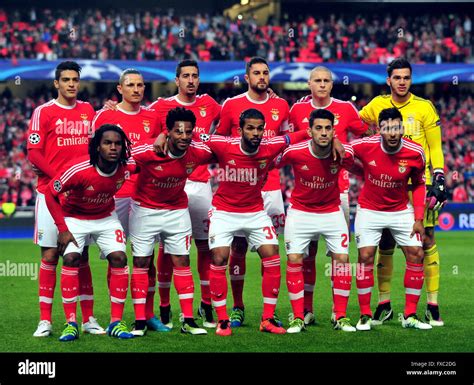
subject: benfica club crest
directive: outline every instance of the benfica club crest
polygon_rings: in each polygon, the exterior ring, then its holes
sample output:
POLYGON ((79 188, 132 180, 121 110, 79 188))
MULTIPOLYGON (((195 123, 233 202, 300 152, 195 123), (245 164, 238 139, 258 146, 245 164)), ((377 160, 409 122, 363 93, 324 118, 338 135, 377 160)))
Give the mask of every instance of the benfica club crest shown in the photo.
POLYGON ((334 126, 338 125, 340 116, 339 114, 334 114, 334 126))
POLYGON ((205 116, 206 118, 206 107, 199 107, 200 112, 200 116, 204 118, 205 116))
POLYGON ((274 121, 278 121, 279 119, 279 110, 277 109, 273 109, 271 110, 272 118, 274 121))
POLYGON ((338 171, 338 165, 336 163, 332 163, 331 165, 330 163, 330 170, 331 174, 336 174, 338 171))
POLYGON ((402 174, 406 172, 408 164, 408 161, 406 160, 400 160, 399 163, 399 172, 402 173, 402 174))
POLYGON ((259 168, 262 169, 264 169, 267 165, 267 161, 265 160, 259 161, 260 165, 259 163, 259 168))
POLYGON ((143 120, 143 127, 145 132, 148 133, 150 132, 150 121, 148 120, 143 120))
POLYGON ((119 190, 121 188, 125 181, 125 178, 124 178, 117 180, 116 185, 116 189, 119 190))
POLYGON ((192 163, 188 163, 185 165, 186 171, 187 174, 191 174, 193 172, 195 165, 195 163, 191 162, 192 163))

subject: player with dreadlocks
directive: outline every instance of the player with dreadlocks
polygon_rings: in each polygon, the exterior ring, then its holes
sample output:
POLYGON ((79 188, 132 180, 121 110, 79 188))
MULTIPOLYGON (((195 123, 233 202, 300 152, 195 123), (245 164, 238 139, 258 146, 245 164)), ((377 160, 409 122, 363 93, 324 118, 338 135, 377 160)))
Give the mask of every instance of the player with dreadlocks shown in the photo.
POLYGON ((58 251, 63 257, 63 266, 61 272, 61 289, 66 322, 65 328, 59 339, 61 341, 72 341, 79 337, 76 315, 76 307, 78 292, 79 258, 87 238, 92 237, 107 258, 111 267, 110 293, 111 305, 111 322, 106 332, 110 336, 123 339, 133 338, 122 318, 128 287, 128 273, 125 236, 115 210, 114 196, 125 181, 126 172, 136 171, 133 160, 129 162, 131 142, 119 126, 105 124, 95 132, 89 143, 89 156, 80 158, 69 164, 52 179, 45 194, 46 203, 58 228, 58 251))

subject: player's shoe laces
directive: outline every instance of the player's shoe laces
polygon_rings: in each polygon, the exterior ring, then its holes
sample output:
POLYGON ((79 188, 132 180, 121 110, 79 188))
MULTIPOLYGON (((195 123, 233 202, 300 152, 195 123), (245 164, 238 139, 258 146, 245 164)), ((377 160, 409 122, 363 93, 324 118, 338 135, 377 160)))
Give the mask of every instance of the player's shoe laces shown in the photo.
POLYGON ((131 332, 135 337, 141 337, 145 335, 147 331, 147 324, 145 320, 136 320, 134 324, 132 324, 133 328, 131 332))
POLYGON ((361 316, 356 326, 356 329, 360 331, 370 331, 371 329, 371 327, 372 317, 368 315, 361 315, 361 316))
POLYGON ((46 337, 51 335, 52 333, 52 325, 50 321, 46 320, 40 320, 36 330, 33 335, 35 337, 46 337))
POLYGON ((306 326, 313 324, 315 324, 315 317, 314 313, 309 311, 305 311, 304 314, 304 322, 306 326))
POLYGON ((293 319, 289 324, 289 328, 287 329, 287 333, 294 334, 302 332, 304 329, 305 331, 305 326, 304 321, 300 318, 295 318, 297 319, 293 319))
POLYGON ((229 336, 233 333, 232 332, 230 325, 230 321, 228 320, 222 320, 217 322, 216 335, 223 336, 229 336))
POLYGON ((101 335, 106 334, 106 331, 100 326, 95 318, 91 316, 90 318, 89 316, 89 321, 85 323, 82 323, 81 329, 83 333, 88 333, 94 335, 101 335))
POLYGON ((130 339, 134 337, 134 336, 128 329, 125 322, 121 320, 119 320, 112 323, 107 327, 106 331, 109 336, 121 339, 130 339))
POLYGON ((239 327, 243 324, 245 317, 244 309, 238 307, 234 307, 231 312, 230 317, 230 325, 232 328, 239 327))
POLYGON ((432 329, 432 326, 419 320, 419 319, 416 314, 414 314, 410 315, 405 318, 401 312, 399 315, 399 321, 401 321, 403 328, 411 328, 423 330, 427 330, 432 329))
POLYGON ((356 332, 357 329, 353 326, 351 325, 350 320, 350 319, 346 317, 342 317, 335 321, 334 325, 334 329, 337 330, 341 330, 345 332, 356 332))
POLYGON ((432 326, 434 326, 439 327, 444 326, 444 322, 441 318, 439 312, 439 306, 435 305, 428 304, 427 309, 425 313, 425 320, 432 326))
POLYGON ((287 332, 286 331, 283 327, 279 326, 273 318, 268 318, 270 319, 263 320, 260 325, 260 331, 262 332, 266 332, 276 334, 284 334, 287 332))
POLYGON ((381 325, 387 321, 393 319, 393 310, 392 310, 390 302, 386 302, 378 305, 374 314, 373 320, 372 321, 372 325, 377 326, 381 325))
POLYGON ((212 305, 201 302, 201 304, 199 308, 198 309, 198 315, 203 321, 203 327, 208 328, 215 328, 217 325, 213 317, 213 312, 212 305))
POLYGON ((153 317, 146 321, 148 330, 153 331, 164 332, 168 332, 172 329, 166 326, 155 316, 153 316, 153 317))
POLYGON ((185 334, 198 335, 206 335, 207 331, 204 329, 199 327, 195 322, 193 318, 184 318, 181 329, 181 332, 185 334))
POLYGON ((58 340, 64 342, 71 341, 72 341, 79 338, 79 332, 77 323, 73 322, 69 322, 64 325, 66 326, 61 335, 58 340))
POLYGON ((171 307, 170 305, 166 306, 160 306, 160 314, 161 322, 167 327, 171 329, 173 328, 172 316, 171 307))

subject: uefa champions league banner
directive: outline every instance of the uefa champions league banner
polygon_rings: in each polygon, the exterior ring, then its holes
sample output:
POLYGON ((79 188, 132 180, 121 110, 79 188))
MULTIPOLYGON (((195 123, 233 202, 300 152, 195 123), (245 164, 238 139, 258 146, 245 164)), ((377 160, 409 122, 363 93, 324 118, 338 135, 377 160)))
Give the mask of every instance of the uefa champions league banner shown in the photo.
MULTIPOLYGON (((123 70, 127 68, 134 68, 142 72, 146 81, 155 81, 168 82, 174 80, 177 62, 141 61, 126 61, 112 60, 108 61, 88 60, 76 60, 82 67, 81 79, 95 81, 116 81, 123 70)), ((54 79, 54 68, 62 61, 19 60, 15 61, 3 59, 0 62, 0 81, 35 80, 54 79)), ((474 64, 427 64, 425 65, 413 65, 414 83, 449 82, 474 82, 474 64)), ((331 69, 335 82, 344 84, 355 83, 363 83, 384 84, 386 77, 386 65, 363 64, 321 63, 331 69)), ((221 62, 200 62, 200 80, 204 83, 215 83, 244 81, 245 67, 245 62, 221 62)), ((307 82, 310 71, 319 63, 288 63, 272 62, 270 66, 272 82, 307 82)))
POLYGON ((446 207, 440 212, 439 217, 439 224, 435 229, 442 231, 459 231, 474 230, 474 203, 448 203, 446 207))

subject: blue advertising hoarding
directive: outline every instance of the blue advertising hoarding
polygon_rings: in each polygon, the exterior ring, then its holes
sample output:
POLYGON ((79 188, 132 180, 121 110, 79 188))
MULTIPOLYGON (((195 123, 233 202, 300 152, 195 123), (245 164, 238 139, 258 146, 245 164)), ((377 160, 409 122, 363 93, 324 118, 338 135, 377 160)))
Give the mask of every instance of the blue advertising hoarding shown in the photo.
MULTIPOLYGON (((81 75, 82 80, 103 81, 116 81, 123 70, 127 68, 134 68, 142 72, 147 81, 157 81, 166 82, 173 81, 175 77, 175 69, 177 62, 169 61, 124 61, 114 60, 106 61, 77 59, 77 61, 83 68, 81 75)), ((422 65, 413 65, 414 83, 449 82, 474 82, 474 64, 424 64, 422 65)), ((0 81, 23 79, 28 80, 54 79, 54 69, 61 61, 20 60, 16 61, 1 59, 0 64, 0 81)), ((332 70, 335 83, 361 83, 384 84, 386 77, 386 65, 343 63, 321 63, 332 70)), ((201 83, 214 83, 243 81, 245 72, 245 62, 238 62, 223 61, 219 62, 199 62, 201 83)), ((306 82, 310 72, 319 63, 286 63, 274 62, 270 64, 272 82, 306 82)))

